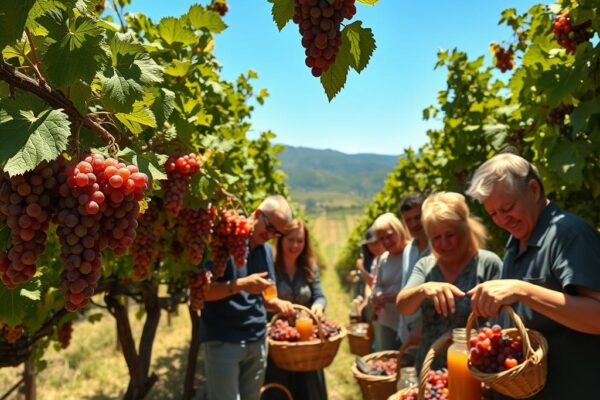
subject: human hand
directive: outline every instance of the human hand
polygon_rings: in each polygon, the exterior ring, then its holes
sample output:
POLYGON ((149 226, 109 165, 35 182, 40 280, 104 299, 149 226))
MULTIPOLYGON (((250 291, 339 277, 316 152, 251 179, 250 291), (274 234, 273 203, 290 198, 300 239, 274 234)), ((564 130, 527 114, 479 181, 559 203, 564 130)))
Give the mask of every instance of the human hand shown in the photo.
POLYGON ((318 318, 320 318, 323 316, 324 310, 324 306, 321 304, 313 304, 311 308, 311 312, 318 318))
POLYGON ((453 313, 456 311, 456 307, 454 297, 464 297, 465 293, 455 286, 449 283, 443 282, 437 282, 431 281, 422 285, 422 290, 425 296, 433 301, 435 309, 437 313, 447 317, 449 313, 453 313))
POLYGON ((293 305, 290 301, 283 300, 278 298, 272 298, 268 303, 269 308, 273 309, 276 313, 280 313, 286 316, 290 316, 294 314, 294 310, 293 305))
POLYGON ((519 296, 523 295, 525 282, 513 279, 502 279, 483 282, 467 292, 467 296, 471 297, 471 307, 472 311, 475 315, 487 318, 498 315, 502 306, 513 304, 519 300, 519 296))
POLYGON ((274 283, 267 279, 269 273, 265 272, 255 273, 242 278, 237 278, 237 284, 240 290, 245 291, 249 293, 259 295, 268 287, 274 283))

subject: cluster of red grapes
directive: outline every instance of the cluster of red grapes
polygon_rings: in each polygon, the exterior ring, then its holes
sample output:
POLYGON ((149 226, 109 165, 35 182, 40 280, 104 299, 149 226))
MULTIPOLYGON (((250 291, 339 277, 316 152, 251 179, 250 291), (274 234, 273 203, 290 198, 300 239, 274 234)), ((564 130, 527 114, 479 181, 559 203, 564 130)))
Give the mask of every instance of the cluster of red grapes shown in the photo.
POLYGON ((575 52, 577 45, 587 41, 593 36, 593 32, 591 30, 591 22, 589 20, 582 24, 574 26, 572 24, 570 14, 569 12, 563 12, 563 13, 555 15, 554 20, 553 31, 555 38, 560 46, 566 49, 567 53, 573 54, 575 52))
POLYGON ((574 106, 571 104, 560 104, 560 105, 550 110, 548 116, 548 123, 552 125, 563 125, 565 120, 566 116, 571 114, 574 110, 574 106))
MULTIPOLYGON (((335 336, 339 334, 341 330, 340 326, 331 320, 321 319, 321 326, 323 333, 324 338, 327 339, 331 337, 335 336)), ((313 338, 319 338, 318 326, 315 323, 313 326, 313 338)))
POLYGON ((486 373, 495 373, 504 371, 514 367, 524 362, 523 344, 519 338, 514 339, 502 334, 502 329, 499 325, 495 325, 490 328, 488 327, 481 328, 476 336, 470 339, 470 353, 469 360, 471 364, 479 370, 486 373))
POLYGON ((0 322, 0 331, 4 339, 7 343, 12 344, 16 343, 22 336, 24 332, 23 327, 21 324, 11 327, 0 322))
POLYGON ((418 400, 418 389, 411 388, 408 392, 404 393, 401 395, 399 400, 418 400))
POLYGON ((340 28, 343 20, 352 18, 356 12, 355 0, 335 0, 331 2, 327 0, 295 0, 295 10, 293 18, 294 23, 298 24, 300 33, 302 37, 301 45, 305 48, 306 64, 312 71, 313 76, 317 77, 322 75, 335 61, 341 45, 342 40, 340 28))
POLYGON ((0 175, 0 228, 5 224, 10 230, 10 248, 5 252, 0 253, 0 274, 2 282, 7 288, 14 289, 19 285, 30 280, 36 271, 36 259, 45 251, 46 235, 55 206, 57 183, 56 175, 60 167, 60 162, 43 162, 33 170, 24 174, 10 177, 6 174, 0 175))
POLYGON ((278 341, 296 342, 300 340, 300 335, 296 328, 290 325, 289 321, 282 319, 277 319, 273 325, 271 325, 268 334, 271 339, 278 341))
POLYGON ((183 231, 183 240, 186 244, 186 255, 191 262, 196 265, 202 261, 206 247, 210 240, 213 230, 214 223, 217 216, 217 210, 213 205, 206 209, 200 209, 196 210, 188 209, 183 209, 179 215, 179 223, 183 231))
POLYGON ((424 399, 431 400, 437 399, 438 400, 446 400, 449 398, 448 385, 448 373, 446 368, 428 372, 425 388, 424 399))
POLYGON ((138 225, 136 237, 132 245, 131 250, 133 258, 133 275, 136 280, 143 280, 148 274, 151 265, 156 260, 157 252, 158 237, 156 233, 156 223, 159 217, 159 208, 156 200, 152 200, 149 204, 144 213, 138 216, 138 225))
POLYGON ((71 339, 73 330, 73 325, 72 321, 68 321, 63 324, 57 328, 57 338, 61 348, 66 349, 70 344, 71 339))
POLYGON ((367 361, 367 365, 369 366, 369 375, 380 376, 388 376, 395 375, 397 371, 397 358, 393 357, 384 358, 378 358, 367 361))
POLYGON ((214 1, 210 4, 210 9, 220 14, 220 16, 225 16, 225 15, 229 10, 228 4, 224 2, 214 1))
POLYGON ((165 205, 165 212, 169 215, 174 218, 178 216, 183 204, 183 199, 188 188, 188 183, 190 178, 197 173, 202 165, 201 161, 196 154, 192 153, 186 155, 174 154, 170 156, 165 165, 168 179, 163 184, 165 193, 164 197, 165 205))
POLYGON ((215 227, 213 236, 210 244, 211 248, 212 259, 214 263, 214 272, 216 277, 221 277, 225 270, 228 257, 232 255, 234 263, 237 267, 242 267, 246 264, 247 250, 247 241, 253 231, 253 227, 244 216, 240 216, 235 210, 221 210, 220 217, 215 227))
POLYGON ((101 249, 109 247, 117 254, 123 254, 135 239, 139 206, 138 201, 142 199, 148 182, 147 176, 139 172, 136 166, 123 164, 115 159, 96 154, 87 156, 82 160, 65 168, 57 176, 59 187, 58 211, 53 220, 58 225, 57 232, 61 246, 61 259, 64 263, 64 269, 61 275, 61 286, 65 293, 65 308, 69 311, 75 311, 86 306, 101 275, 101 249))
POLYGON ((493 50, 495 64, 497 68, 501 70, 503 73, 509 70, 512 70, 514 66, 514 52, 511 45, 509 48, 505 49, 497 44, 492 45, 492 52, 493 50))
POLYGON ((204 302, 206 293, 210 285, 212 275, 210 271, 203 269, 200 271, 190 276, 189 280, 190 296, 190 303, 193 310, 198 311, 202 309, 204 302))

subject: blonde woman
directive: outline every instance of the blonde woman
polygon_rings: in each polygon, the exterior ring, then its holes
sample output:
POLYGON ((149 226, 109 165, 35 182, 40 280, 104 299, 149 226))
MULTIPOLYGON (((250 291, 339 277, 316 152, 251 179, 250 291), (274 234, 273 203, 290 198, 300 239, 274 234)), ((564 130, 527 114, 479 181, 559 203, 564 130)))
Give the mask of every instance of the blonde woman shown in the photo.
POLYGON ((386 213, 376 219, 373 226, 377 239, 381 242, 386 250, 379 258, 377 266, 377 275, 375 280, 372 298, 372 304, 377 313, 376 336, 376 347, 380 350, 391 350, 399 348, 400 344, 397 331, 399 320, 399 315, 394 306, 396 296, 402 287, 403 267, 403 253, 411 238, 407 226, 391 213, 386 213))
POLYGON ((396 299, 396 305, 399 312, 404 315, 411 315, 420 308, 422 312, 422 327, 421 344, 417 353, 417 368, 420 369, 425 355, 432 343, 441 335, 457 327, 464 327, 471 309, 470 302, 465 293, 483 281, 500 278, 502 262, 496 254, 482 249, 486 240, 486 231, 484 226, 471 215, 463 194, 448 192, 441 192, 429 196, 425 201, 422 208, 422 223, 431 244, 433 254, 418 261, 407 283, 396 299))

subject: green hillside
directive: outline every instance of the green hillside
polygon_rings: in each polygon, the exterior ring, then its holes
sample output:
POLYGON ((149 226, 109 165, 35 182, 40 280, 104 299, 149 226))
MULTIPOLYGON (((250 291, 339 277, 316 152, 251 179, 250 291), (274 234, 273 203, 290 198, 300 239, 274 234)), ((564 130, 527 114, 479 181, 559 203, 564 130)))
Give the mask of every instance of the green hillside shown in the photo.
POLYGON ((287 181, 293 198, 305 206, 308 214, 324 208, 331 210, 338 208, 346 209, 363 207, 370 198, 381 189, 387 175, 397 163, 397 156, 370 154, 347 154, 332 150, 321 150, 301 147, 287 146, 285 150, 280 155, 281 167, 288 176, 287 181))

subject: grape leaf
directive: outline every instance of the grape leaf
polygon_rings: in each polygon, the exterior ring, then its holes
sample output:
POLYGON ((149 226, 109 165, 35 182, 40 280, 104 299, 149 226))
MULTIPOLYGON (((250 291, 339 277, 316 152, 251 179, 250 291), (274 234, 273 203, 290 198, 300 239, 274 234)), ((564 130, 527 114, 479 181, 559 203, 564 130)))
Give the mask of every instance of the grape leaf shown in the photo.
POLYGON ((350 44, 348 40, 342 40, 342 44, 334 64, 329 67, 329 69, 322 74, 320 80, 323 87, 330 102, 341 90, 345 84, 350 65, 355 61, 350 52, 350 44))
POLYGON ((351 65, 359 74, 367 65, 376 47, 374 37, 371 28, 363 28, 361 20, 355 22, 346 26, 342 32, 344 36, 343 39, 348 41, 350 45, 350 52, 354 61, 351 65))
POLYGON ((6 106, 5 101, 0 109, 0 140, 2 144, 0 148, 0 167, 11 176, 21 174, 35 168, 40 162, 54 160, 66 149, 69 137, 71 133, 69 120, 62 110, 46 110, 37 115, 30 111, 16 110, 6 106))
POLYGON ((359 2, 366 5, 372 6, 376 4, 379 0, 356 0, 359 2))
POLYGON ((162 69, 147 53, 143 53, 140 45, 134 42, 133 36, 116 33, 109 41, 111 52, 112 65, 104 71, 100 78, 103 94, 103 103, 110 110, 115 112, 132 113, 135 100, 141 100, 147 87, 162 82, 162 69))
POLYGON ((161 88, 158 94, 155 93, 155 99, 151 107, 151 109, 156 119, 158 124, 161 125, 168 119, 175 108, 175 93, 165 88, 161 88))
POLYGON ((7 289, 4 285, 0 285, 0 304, 3 304, 0 308, 0 321, 1 321, 11 326, 21 323, 40 298, 40 291, 39 289, 41 285, 39 279, 32 279, 32 280, 16 289, 7 289))
POLYGON ((277 26, 280 32, 284 28, 289 21, 293 18, 294 12, 294 0, 267 0, 273 4, 271 14, 272 12, 273 19, 277 26))
POLYGON ((156 128, 157 126, 155 117, 151 110, 146 105, 141 102, 135 102, 132 113, 116 113, 115 116, 122 123, 133 133, 137 135, 142 132, 145 126, 156 128))
POLYGON ((91 82, 97 71, 99 63, 104 63, 106 54, 101 47, 103 36, 103 30, 98 27, 94 19, 84 16, 69 19, 65 11, 56 9, 46 13, 38 18, 38 22, 48 30, 47 39, 50 43, 42 55, 42 64, 49 80, 59 87, 63 88, 81 79, 88 83, 91 82))
POLYGON ((182 20, 172 17, 167 17, 161 19, 158 25, 158 33, 162 39, 170 45, 174 43, 181 43, 184 45, 190 45, 196 43, 197 39, 196 35, 188 28, 184 24, 182 20))
POLYGON ((189 22, 195 29, 206 29, 211 32, 220 33, 226 29, 227 25, 223 21, 221 17, 216 11, 208 10, 198 5, 194 5, 189 8, 188 15, 189 22))
POLYGON ((147 175, 153 180, 166 180, 167 176, 165 172, 163 167, 166 162, 168 158, 166 155, 153 153, 154 152, 140 152, 134 157, 133 162, 138 166, 139 170, 147 175))
POLYGON ((3 49, 7 45, 11 44, 22 37, 29 12, 34 4, 36 0, 3 0, 0 3, 0 49, 3 49))
POLYGON ((188 60, 181 61, 176 59, 174 59, 171 65, 165 68, 165 74, 176 77, 182 77, 186 76, 189 72, 191 68, 191 62, 188 60))

